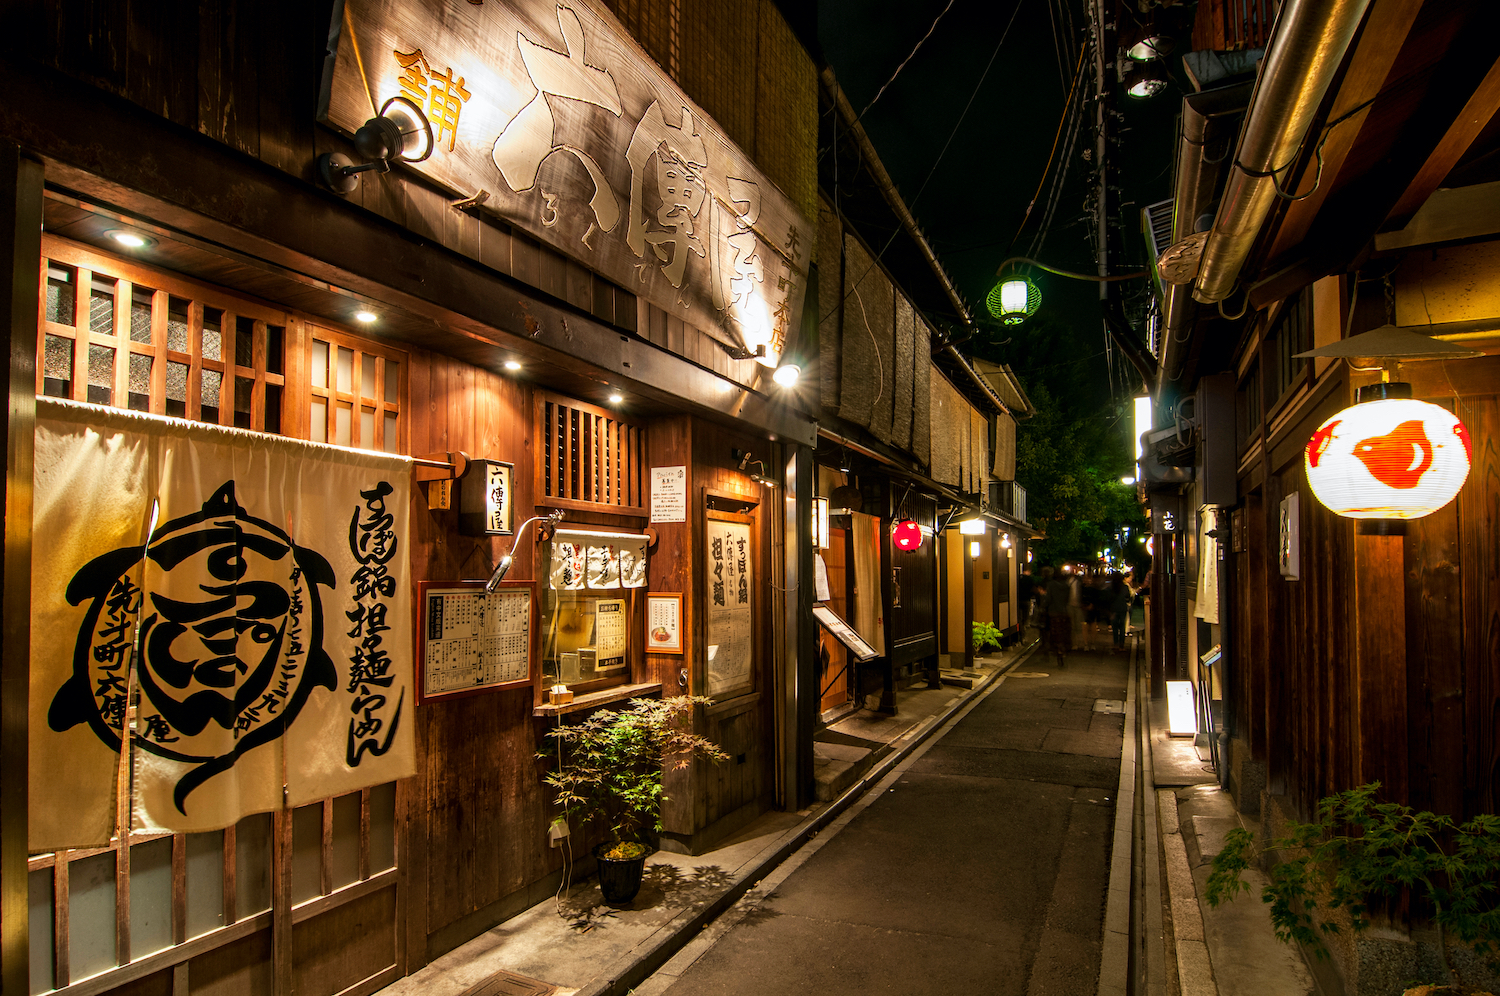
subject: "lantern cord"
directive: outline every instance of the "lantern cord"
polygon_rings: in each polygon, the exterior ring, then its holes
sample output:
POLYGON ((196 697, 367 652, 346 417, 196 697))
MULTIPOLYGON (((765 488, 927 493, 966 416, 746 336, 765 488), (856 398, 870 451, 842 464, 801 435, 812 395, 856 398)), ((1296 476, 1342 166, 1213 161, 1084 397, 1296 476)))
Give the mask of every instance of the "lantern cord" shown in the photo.
POLYGON ((954 4, 955 0, 949 0, 948 4, 937 16, 932 23, 927 32, 916 44, 909 55, 900 63, 887 81, 880 88, 872 99, 859 114, 856 120, 861 120, 880 98, 886 90, 895 80, 925 42, 934 32, 938 24, 954 4))
POLYGON ((1028 257, 1017 256, 1006 259, 997 269, 997 276, 1001 276, 1007 267, 1017 263, 1023 263, 1035 267, 1052 274, 1075 279, 1097 282, 1114 282, 1147 277, 1150 272, 1146 270, 1134 271, 1129 273, 1110 275, 1090 275, 1055 268, 1028 257))

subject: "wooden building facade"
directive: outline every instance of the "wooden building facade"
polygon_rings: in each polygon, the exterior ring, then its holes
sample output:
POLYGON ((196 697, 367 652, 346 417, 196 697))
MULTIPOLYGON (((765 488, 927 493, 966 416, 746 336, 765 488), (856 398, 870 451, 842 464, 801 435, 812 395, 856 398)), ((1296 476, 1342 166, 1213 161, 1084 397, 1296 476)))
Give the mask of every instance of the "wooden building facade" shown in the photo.
POLYGON ((771 1, 717 3, 667 37, 667 12, 628 2, 476 6, 465 17, 532 17, 481 37, 492 50, 465 63, 457 35, 404 36, 392 4, 243 2, 200 5, 25 4, 3 73, 16 98, 0 115, 10 338, 0 852, 5 992, 370 993, 557 891, 564 852, 547 844, 555 813, 538 755, 550 726, 633 695, 715 694, 697 726, 732 756, 727 766, 681 772, 668 787, 662 846, 700 851, 772 807, 797 808, 811 799, 810 720, 811 620, 795 593, 807 572, 816 403, 770 383, 775 359, 793 357, 814 315, 816 80, 810 57, 771 1), (536 625, 525 679, 465 694, 425 694, 414 707, 416 774, 209 832, 131 834, 128 801, 111 842, 33 854, 27 843, 28 765, 29 646, 50 637, 30 628, 31 507, 36 399, 41 396, 416 458, 404 570, 416 584, 485 580, 504 553, 516 555, 505 583, 530 582, 536 625), (556 146, 517 151, 537 157, 532 186, 505 173, 495 132, 477 161, 499 171, 487 192, 458 188, 467 126, 484 121, 479 95, 511 94, 503 115, 536 114, 564 84, 540 69, 504 82, 529 53, 564 77, 581 30, 593 66, 610 69, 577 116, 555 113, 556 146), (594 592, 558 591, 559 545, 569 533, 647 550, 643 584, 606 593, 626 617, 623 655, 593 670, 546 622, 592 617, 594 592), (347 194, 328 189, 328 172, 376 159, 352 134, 420 77, 432 159, 360 172, 347 194), (459 521, 480 460, 508 467, 508 528, 477 536, 459 521), (729 623, 714 612, 713 552, 723 541, 743 543, 744 611, 729 623), (371 62, 356 120, 340 123, 338 104, 359 44, 371 62), (684 210, 700 210, 697 248, 670 207, 669 173, 685 164, 684 210), (607 144, 608 126, 649 134, 644 154, 607 144), (645 87, 687 116, 652 118, 645 87), (666 636, 653 648, 645 620, 659 610, 666 636), (562 510, 559 532, 525 520, 562 510), (569 684, 573 701, 554 705, 547 690, 569 684), (708 653, 732 638, 740 656, 708 653))
MULTIPOLYGON (((1165 263, 1154 400, 1156 431, 1146 434, 1145 470, 1157 552, 1151 587, 1155 677, 1191 679, 1213 706, 1204 710, 1222 783, 1271 831, 1285 818, 1311 819, 1320 798, 1378 779, 1383 799, 1465 819, 1500 806, 1500 655, 1495 536, 1500 535, 1500 457, 1492 440, 1500 391, 1500 283, 1495 282, 1500 174, 1496 171, 1500 62, 1479 38, 1486 5, 1376 0, 1347 6, 1288 2, 1281 7, 1254 90, 1234 79, 1185 98, 1169 238, 1153 248, 1197 263, 1174 271, 1165 263), (1456 414, 1472 442, 1468 479, 1453 501, 1405 524, 1404 535, 1369 533, 1323 506, 1309 484, 1306 453, 1321 425, 1357 402, 1357 389, 1386 380, 1409 384, 1413 396, 1456 414), (1458 353, 1418 355, 1342 344, 1389 325, 1458 353), (1346 356, 1301 354, 1338 347, 1346 356)), ((1371 992, 1417 974, 1423 957, 1399 921, 1392 933, 1334 945, 1339 981, 1348 992, 1371 992)))

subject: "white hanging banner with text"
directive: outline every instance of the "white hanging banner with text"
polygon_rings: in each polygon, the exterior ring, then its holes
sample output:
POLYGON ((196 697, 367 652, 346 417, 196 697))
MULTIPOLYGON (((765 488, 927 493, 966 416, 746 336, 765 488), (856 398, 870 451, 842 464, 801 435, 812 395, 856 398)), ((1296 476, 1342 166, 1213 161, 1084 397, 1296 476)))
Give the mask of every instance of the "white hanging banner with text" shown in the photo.
POLYGON ((408 533, 410 459, 39 398, 36 434, 30 719, 30 849, 36 851, 105 844, 115 831, 121 741, 132 696, 136 702, 129 740, 134 771, 131 821, 136 831, 198 832, 229 826, 248 814, 293 807, 415 773, 408 533))

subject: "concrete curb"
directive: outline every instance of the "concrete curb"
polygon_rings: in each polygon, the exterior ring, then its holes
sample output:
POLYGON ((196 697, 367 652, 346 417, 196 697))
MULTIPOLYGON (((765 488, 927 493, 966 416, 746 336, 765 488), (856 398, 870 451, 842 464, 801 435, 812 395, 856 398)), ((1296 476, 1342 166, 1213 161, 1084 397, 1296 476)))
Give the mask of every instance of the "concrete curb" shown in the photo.
POLYGON ((1125 996, 1129 990, 1130 934, 1132 898, 1132 868, 1134 855, 1137 764, 1137 725, 1138 697, 1136 675, 1136 656, 1133 652, 1129 672, 1119 780, 1116 795, 1115 823, 1110 863, 1110 871, 1101 944, 1100 972, 1097 987, 1098 996, 1125 996))
POLYGON ((927 740, 957 721, 991 691, 994 685, 1037 651, 1039 640, 1023 651, 923 727, 917 728, 905 745, 892 752, 817 815, 784 834, 747 862, 724 893, 700 909, 685 911, 655 931, 602 974, 575 992, 577 996, 623 996, 658 970, 714 920, 725 913, 757 883, 811 839, 834 822, 867 791, 881 781, 927 740))

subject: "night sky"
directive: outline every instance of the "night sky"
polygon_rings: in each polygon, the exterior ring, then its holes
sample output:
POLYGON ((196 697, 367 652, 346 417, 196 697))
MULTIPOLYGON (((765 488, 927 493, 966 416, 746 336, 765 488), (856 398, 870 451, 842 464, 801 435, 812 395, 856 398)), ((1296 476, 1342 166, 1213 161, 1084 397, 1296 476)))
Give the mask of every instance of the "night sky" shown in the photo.
MULTIPOLYGON (((1093 103, 1067 157, 1065 132, 1025 229, 1018 230, 1046 169, 1089 25, 1082 0, 957 0, 833 0, 818 0, 817 40, 887 168, 973 314, 982 315, 999 264, 1009 256, 1031 255, 1053 267, 1093 274, 1093 221, 1086 203, 1092 183, 1093 103), (1066 168, 1066 178, 1042 243, 1032 251, 1058 169, 1066 168), (947 6, 935 29, 871 109, 863 110, 947 6)), ((1099 313, 1098 284, 1035 273, 1043 295, 1042 312, 1024 326, 994 334, 994 348, 966 348, 1011 363, 1025 379, 1052 383, 1055 393, 1072 396, 1077 408, 1111 418, 1103 399, 1135 391, 1117 354, 1112 378, 1099 313)), ((1170 197, 1175 117, 1182 96, 1171 89, 1146 102, 1119 97, 1121 140, 1116 161, 1122 172, 1122 246, 1132 270, 1143 266, 1144 250, 1138 222, 1140 206, 1170 197)), ((1085 65, 1077 88, 1090 97, 1095 87, 1092 65, 1085 65)), ((1132 280, 1126 294, 1140 298, 1148 285, 1132 280)))

